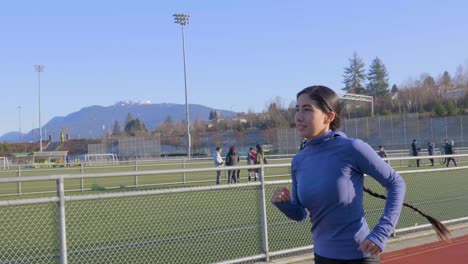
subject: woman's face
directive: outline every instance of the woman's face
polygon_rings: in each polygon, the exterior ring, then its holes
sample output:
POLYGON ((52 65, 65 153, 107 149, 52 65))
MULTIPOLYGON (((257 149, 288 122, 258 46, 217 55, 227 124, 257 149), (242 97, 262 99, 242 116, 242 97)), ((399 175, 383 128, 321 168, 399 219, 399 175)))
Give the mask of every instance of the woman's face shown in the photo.
POLYGON ((296 128, 300 136, 309 140, 313 138, 321 135, 328 131, 330 127, 330 124, 333 120, 335 115, 333 112, 329 113, 325 113, 316 106, 317 104, 314 100, 310 99, 309 95, 306 93, 299 96, 297 100, 295 119, 296 128))

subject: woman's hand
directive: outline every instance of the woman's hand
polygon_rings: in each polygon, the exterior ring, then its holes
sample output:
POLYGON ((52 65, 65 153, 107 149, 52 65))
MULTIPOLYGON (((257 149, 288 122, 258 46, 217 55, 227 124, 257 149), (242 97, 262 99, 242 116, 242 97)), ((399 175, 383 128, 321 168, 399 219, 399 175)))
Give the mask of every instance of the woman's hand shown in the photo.
POLYGON ((290 200, 290 191, 288 187, 284 186, 275 190, 275 191, 272 196, 272 200, 271 198, 272 203, 278 203, 289 202, 290 200))
POLYGON ((360 246, 358 249, 358 250, 369 254, 373 256, 375 256, 379 255, 382 251, 379 246, 378 246, 374 243, 371 241, 366 239, 360 246))

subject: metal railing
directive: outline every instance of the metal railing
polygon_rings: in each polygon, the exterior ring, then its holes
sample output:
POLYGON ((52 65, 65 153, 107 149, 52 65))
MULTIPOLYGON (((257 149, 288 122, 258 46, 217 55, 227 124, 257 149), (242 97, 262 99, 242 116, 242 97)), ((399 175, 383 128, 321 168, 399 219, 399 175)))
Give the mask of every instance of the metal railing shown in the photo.
MULTIPOLYGON (((74 175, 66 185, 65 192, 83 192, 109 190, 118 190, 122 191, 146 188, 160 188, 201 185, 205 185, 214 183, 215 176, 207 171, 199 171, 200 168, 212 168, 213 164, 211 160, 199 159, 190 160, 182 159, 175 159, 171 162, 165 161, 142 161, 122 162, 118 165, 86 166, 82 164, 78 167, 71 167, 48 169, 24 169, 18 166, 16 170, 0 171, 0 178, 17 176, 17 180, 7 185, 0 186, 0 197, 29 195, 30 194, 56 193, 55 182, 34 183, 21 181, 26 177, 34 177, 50 175, 74 175), (114 175, 123 172, 132 172, 124 177, 114 175), (89 174, 103 175, 101 177, 87 178, 89 174), (168 171, 172 173, 152 173, 156 171, 168 171)), ((422 167, 430 164, 430 159, 434 159, 436 166, 440 166, 447 157, 454 157, 460 165, 468 162, 468 154, 421 156, 399 156, 394 154, 402 152, 394 152, 386 159, 392 167, 400 169, 413 169, 416 165, 416 159, 420 159, 422 167)), ((266 179, 271 180, 288 178, 290 174, 289 166, 282 167, 265 167, 266 179)), ((269 156, 269 164, 283 164, 292 162, 290 157, 269 156)), ((241 166, 240 181, 247 181, 249 166, 241 166)), ((223 172, 222 182, 228 182, 228 171, 232 167, 227 167, 223 172)))

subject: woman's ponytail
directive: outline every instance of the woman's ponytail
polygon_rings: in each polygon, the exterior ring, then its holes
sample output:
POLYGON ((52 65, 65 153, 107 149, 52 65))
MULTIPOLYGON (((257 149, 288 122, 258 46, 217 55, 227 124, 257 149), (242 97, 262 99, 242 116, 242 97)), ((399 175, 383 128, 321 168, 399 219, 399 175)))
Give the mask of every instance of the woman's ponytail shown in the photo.
MULTIPOLYGON (((425 217, 430 223, 435 230, 437 235, 440 240, 446 240, 450 239, 451 233, 445 225, 441 222, 433 217, 426 214, 417 208, 409 204, 405 203, 403 203, 403 205, 412 209, 417 212, 421 215, 425 217)), ((365 187, 364 186, 364 191, 373 196, 379 198, 386 200, 388 198, 384 195, 376 193, 365 187)))

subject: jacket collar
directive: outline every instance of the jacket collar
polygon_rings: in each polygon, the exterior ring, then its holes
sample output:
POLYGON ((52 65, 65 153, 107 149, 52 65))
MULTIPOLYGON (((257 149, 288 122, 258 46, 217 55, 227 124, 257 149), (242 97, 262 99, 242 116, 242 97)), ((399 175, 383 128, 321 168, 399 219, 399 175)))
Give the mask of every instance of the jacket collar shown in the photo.
POLYGON ((329 130, 322 135, 314 138, 308 141, 307 142, 305 145, 306 146, 316 145, 329 140, 333 139, 334 137, 341 136, 346 137, 346 136, 342 131, 336 130, 329 130))

